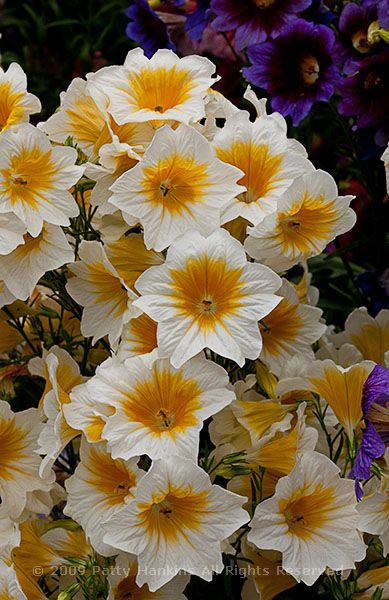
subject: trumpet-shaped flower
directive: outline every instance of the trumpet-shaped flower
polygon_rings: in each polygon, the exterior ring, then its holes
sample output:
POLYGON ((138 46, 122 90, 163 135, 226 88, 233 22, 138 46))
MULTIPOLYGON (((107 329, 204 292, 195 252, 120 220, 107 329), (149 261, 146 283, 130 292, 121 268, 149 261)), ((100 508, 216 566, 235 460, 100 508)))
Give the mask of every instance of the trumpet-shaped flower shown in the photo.
POLYGON ((62 408, 67 423, 74 429, 83 432, 88 442, 95 443, 103 441, 102 433, 108 416, 114 413, 115 409, 97 398, 90 395, 86 384, 82 384, 73 388, 69 394, 70 402, 64 404, 62 408))
POLYGON ((345 330, 342 336, 342 341, 351 343, 360 351, 364 359, 371 360, 377 363, 384 364, 384 354, 389 348, 389 310, 383 309, 374 317, 369 315, 366 307, 360 307, 351 312, 345 322, 345 330))
POLYGON ((279 480, 276 487, 275 495, 257 506, 251 524, 248 540, 260 549, 279 550, 282 554, 282 567, 298 581, 303 581, 308 585, 312 585, 328 566, 334 570, 354 568, 356 562, 365 558, 366 548, 359 530, 359 517, 356 510, 353 481, 339 478, 339 468, 329 459, 323 455, 315 452, 304 453, 290 475, 279 480))
POLYGON ((106 527, 105 542, 118 549, 137 555, 139 568, 136 582, 140 587, 146 582, 153 593, 169 581, 181 570, 199 576, 208 581, 212 580, 212 571, 222 572, 223 566, 220 543, 247 522, 248 514, 241 507, 245 499, 216 485, 212 485, 208 475, 191 461, 175 457, 153 462, 151 468, 136 486, 133 499, 112 517, 106 527))
POLYGON ((47 121, 39 124, 39 128, 47 134, 52 141, 62 144, 70 137, 73 141, 85 154, 92 161, 97 160, 99 151, 102 145, 112 142, 112 138, 107 124, 109 117, 107 113, 100 109, 86 89, 87 82, 80 78, 74 78, 66 91, 60 93, 61 107, 47 121))
MULTIPOLYGON (((36 238, 28 234, 24 235, 24 244, 18 246, 9 254, 5 256, 0 256, 0 278, 8 290, 14 297, 25 300, 30 296, 39 280, 47 271, 56 269, 73 260, 74 254, 72 249, 68 242, 64 233, 60 227, 44 223, 43 229, 36 238)), ((6 297, 4 303, 10 303, 9 294, 2 290, 6 297)))
MULTIPOLYGON (((307 426, 305 413, 306 403, 302 402, 298 407, 294 424, 290 430, 286 431, 285 422, 281 422, 279 428, 273 427, 273 435, 268 431, 257 441, 253 447, 249 447, 246 456, 247 466, 250 466, 253 471, 258 473, 261 469, 265 469, 262 480, 262 497, 270 496, 274 494, 276 484, 280 477, 290 474, 297 463, 301 455, 314 450, 318 439, 318 433, 316 429, 307 426)), ((252 501, 251 474, 232 478, 228 485, 228 489, 237 493, 247 495, 252 501)))
POLYGON ((233 387, 237 400, 228 405, 223 409, 214 415, 208 429, 211 441, 217 448, 215 456, 217 458, 219 449, 221 454, 225 455, 230 452, 241 451, 245 451, 251 444, 249 432, 237 419, 232 406, 244 398, 249 394, 250 398, 253 392, 252 388, 255 382, 255 375, 248 375, 246 379, 237 381, 233 387))
POLYGON ((282 298, 281 302, 261 321, 260 326, 263 342, 263 346, 260 357, 274 373, 279 374, 284 363, 298 353, 313 358, 312 344, 318 340, 324 333, 326 329, 326 325, 320 322, 322 312, 319 308, 300 303, 296 289, 287 280, 283 280, 283 284, 278 293, 282 298))
POLYGON ((289 268, 298 262, 319 254, 329 242, 333 240, 336 236, 351 229, 355 222, 356 216, 353 210, 348 206, 353 196, 338 196, 337 187, 332 177, 326 172, 319 170, 297 178, 278 202, 277 211, 265 217, 263 221, 255 227, 249 229, 249 236, 244 244, 249 255, 280 271, 289 268))
POLYGON ((108 576, 110 587, 110 591, 109 600, 124 600, 133 598, 136 600, 188 600, 183 592, 189 582, 190 576, 184 573, 179 573, 170 581, 155 592, 151 592, 146 584, 139 588, 136 582, 136 576, 138 568, 137 558, 130 555, 119 555, 116 560, 115 567, 112 574, 108 576))
POLYGON ((322 399, 326 401, 332 409, 341 425, 343 426, 349 439, 352 440, 354 436, 354 432, 357 428, 363 416, 362 405, 363 386, 374 366, 371 361, 364 361, 352 366, 348 368, 344 368, 337 365, 331 360, 327 359, 323 361, 315 361, 311 366, 307 380, 307 387, 312 391, 320 395, 322 399))
POLYGON ((266 267, 248 262, 242 246, 224 230, 219 230, 206 238, 196 231, 181 237, 170 246, 164 265, 150 268, 140 276, 136 283, 136 288, 142 295, 134 304, 139 307, 158 323, 157 334, 158 344, 164 354, 170 356, 172 364, 177 367, 206 347, 223 356, 234 360, 242 367, 245 358, 257 359, 262 347, 262 342, 257 321, 265 317, 280 301, 274 294, 281 284, 280 278, 266 267))
POLYGON ((236 166, 245 174, 239 182, 247 189, 227 203, 222 214, 222 223, 227 222, 237 217, 242 217, 256 226, 266 215, 276 210, 278 200, 291 184, 295 178, 308 171, 313 170, 313 166, 302 154, 291 147, 285 131, 272 117, 263 116, 254 122, 250 122, 248 113, 240 112, 228 119, 225 125, 216 135, 213 142, 217 157, 226 163, 236 166))
POLYGON ((108 241, 105 245, 107 256, 109 260, 119 275, 130 289, 134 289, 135 282, 143 272, 152 266, 163 264, 165 259, 163 255, 154 251, 146 249, 142 234, 130 233, 114 241, 108 241))
POLYGON ((165 249, 175 239, 186 231, 193 229, 200 230, 207 235, 219 227, 222 207, 245 189, 236 183, 243 173, 234 166, 225 164, 216 158, 208 141, 192 127, 182 124, 175 131, 166 125, 157 131, 153 140, 139 164, 122 175, 111 187, 113 194, 110 201, 114 206, 122 210, 125 219, 127 214, 139 220, 143 227, 146 246, 159 251, 165 249))
POLYGON ((32 374, 43 377, 46 381, 45 389, 41 401, 42 408, 47 420, 39 437, 39 454, 45 455, 41 467, 41 472, 50 467, 63 449, 79 432, 70 427, 65 418, 63 411, 63 406, 70 402, 69 394, 73 387, 82 383, 85 378, 81 376, 78 364, 65 350, 54 345, 49 352, 45 352, 43 358, 33 358, 29 363, 29 369, 32 374))
POLYGON ((28 121, 29 115, 40 112, 41 108, 41 104, 38 98, 34 95, 27 92, 27 81, 26 76, 21 67, 16 63, 11 63, 6 72, 0 68, 0 131, 3 132, 11 127, 28 121))
POLYGON ((120 335, 124 323, 139 313, 132 305, 137 296, 134 292, 130 290, 108 259, 102 245, 96 241, 83 241, 80 245, 79 251, 80 261, 69 266, 70 271, 76 276, 69 279, 66 287, 70 295, 84 308, 81 324, 81 332, 85 337, 93 336, 93 343, 107 334, 111 343, 115 342, 120 335))
POLYGON ((155 121, 159 122, 176 121, 187 123, 205 118, 204 98, 210 86, 218 80, 214 77, 215 65, 206 58, 198 56, 187 56, 180 58, 171 51, 166 49, 158 50, 151 59, 145 57, 142 49, 136 48, 128 53, 123 66, 104 68, 91 76, 88 83, 88 89, 93 98, 99 103, 108 101, 108 111, 119 125, 132 122, 140 122, 155 121))
POLYGON ((114 460, 107 450, 105 443, 89 444, 84 437, 81 442, 80 453, 80 462, 72 476, 66 482, 66 489, 68 493, 67 503, 64 512, 82 526, 94 549, 103 555, 108 556, 115 554, 115 550, 103 542, 103 530, 100 524, 107 521, 133 497, 134 487, 144 472, 139 470, 137 466, 138 457, 126 461, 119 459, 114 460))
POLYGON ((223 368, 210 362, 203 358, 194 358, 178 369, 174 368, 167 359, 145 359, 137 357, 127 360, 124 365, 112 360, 107 361, 97 369, 96 376, 87 383, 90 396, 100 398, 116 409, 113 415, 108 417, 102 435, 108 441, 108 445, 113 457, 127 459, 136 455, 148 454, 152 459, 165 458, 174 454, 197 461, 199 434, 203 421, 234 400, 234 393, 226 388, 228 384, 228 376, 223 368))
MULTIPOLYGON (((296 581, 292 576, 281 570, 281 561, 274 557, 274 553, 267 551, 260 551, 251 544, 250 545, 244 537, 242 543, 242 554, 245 559, 251 561, 252 568, 247 564, 248 579, 245 585, 248 587, 248 582, 255 582, 255 589, 253 594, 246 597, 242 589, 242 600, 253 600, 258 598, 258 591, 260 594, 260 600, 272 600, 279 594, 297 585, 296 581)), ((242 561, 242 566, 248 563, 242 561)))
POLYGON ((144 313, 132 319, 124 325, 119 346, 117 352, 118 359, 123 362, 128 358, 151 353, 157 346, 157 323, 144 313))
POLYGON ((376 493, 366 497, 363 501, 358 503, 357 509, 361 519, 360 530, 372 534, 379 535, 383 546, 383 556, 389 555, 389 478, 384 479, 380 488, 376 493))
POLYGON ((13 212, 25 225, 29 233, 35 237, 41 232, 44 221, 58 225, 69 225, 69 217, 76 217, 79 211, 77 204, 68 190, 79 180, 84 171, 84 167, 75 165, 77 154, 75 149, 68 147, 52 147, 46 135, 31 125, 26 124, 15 130, 11 129, 2 135, 0 139, 0 213, 13 212))
POLYGON ((41 460, 37 453, 38 447, 38 439, 42 426, 38 410, 34 409, 13 413, 7 402, 0 401, 0 487, 1 507, 3 514, 16 518, 20 516, 26 505, 28 493, 39 490, 46 491, 50 489, 54 479, 54 472, 47 473, 44 479, 40 477, 39 472, 41 460))

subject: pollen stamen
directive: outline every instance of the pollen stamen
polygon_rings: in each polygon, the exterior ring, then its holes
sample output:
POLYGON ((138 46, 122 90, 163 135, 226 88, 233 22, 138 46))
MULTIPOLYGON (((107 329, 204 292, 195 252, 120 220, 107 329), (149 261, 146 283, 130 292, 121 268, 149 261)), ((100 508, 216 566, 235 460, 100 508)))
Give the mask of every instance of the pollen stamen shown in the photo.
POLYGON ((11 180, 14 185, 20 185, 24 186, 28 184, 28 181, 23 178, 24 177, 18 176, 13 176, 12 175, 11 180))
POLYGON ((168 183, 164 183, 164 182, 160 184, 160 188, 163 197, 166 197, 169 192, 172 188, 172 185, 168 183))
POLYGON ((169 428, 172 423, 172 418, 170 418, 168 414, 162 409, 161 408, 157 414, 157 415, 163 424, 166 428, 169 428))

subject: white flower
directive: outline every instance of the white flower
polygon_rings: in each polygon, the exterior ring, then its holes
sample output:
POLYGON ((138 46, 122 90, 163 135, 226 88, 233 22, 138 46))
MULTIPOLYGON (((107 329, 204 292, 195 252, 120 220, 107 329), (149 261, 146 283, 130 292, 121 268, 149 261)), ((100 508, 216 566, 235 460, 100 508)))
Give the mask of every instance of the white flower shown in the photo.
POLYGON ((1 508, 2 513, 13 518, 19 517, 26 505, 28 493, 39 490, 46 491, 50 490, 55 477, 53 472, 47 473, 44 479, 40 478, 39 471, 41 460, 37 453, 38 447, 38 437, 42 427, 38 409, 31 408, 14 414, 6 401, 0 401, 0 496, 2 501, 1 508))
POLYGON ((137 555, 139 567, 136 582, 140 587, 146 582, 152 592, 160 588, 169 581, 181 570, 196 575, 208 581, 212 580, 212 571, 221 572, 223 568, 221 549, 221 542, 247 522, 248 514, 241 507, 246 499, 212 484, 207 473, 190 461, 174 457, 168 459, 155 461, 148 472, 139 482, 134 491, 134 498, 122 509, 115 514, 106 525, 105 542, 120 550, 137 555))
POLYGON ((136 455, 148 454, 152 459, 166 458, 172 455, 177 455, 197 461, 199 434, 203 425, 203 421, 234 400, 234 393, 227 389, 228 379, 226 371, 221 367, 203 358, 195 357, 178 369, 173 368, 168 359, 148 358, 137 357, 127 360, 124 365, 109 359, 98 368, 95 376, 87 384, 90 396, 112 406, 116 409, 113 415, 108 417, 102 435, 106 439, 113 458, 129 458, 136 455))
POLYGON ((329 174, 321 170, 317 170, 302 176, 296 179, 278 201, 277 206, 277 211, 265 217, 263 221, 256 226, 248 229, 249 235, 245 243, 245 247, 249 255, 263 262, 278 271, 285 270, 297 263, 320 253, 328 243, 338 235, 344 233, 352 228, 356 220, 355 212, 349 206, 352 196, 339 196, 335 181, 329 174))
POLYGON ((383 556, 389 555, 389 478, 384 479, 380 488, 376 493, 364 498, 358 505, 357 508, 361 521, 359 527, 360 530, 369 533, 379 535, 383 546, 383 556))
POLYGON ((225 206, 222 216, 222 223, 228 222, 237 217, 242 217, 255 225, 262 221, 266 215, 276 210, 278 200, 291 184, 295 178, 313 169, 312 165, 300 152, 296 152, 290 146, 286 133, 273 118, 264 116, 251 123, 247 112, 242 111, 227 120, 226 124, 216 135, 213 141, 217 157, 226 163, 236 166, 243 172, 244 176, 239 182, 247 188, 225 206))
MULTIPOLYGON (((43 229, 37 237, 31 237, 28 233, 24 237, 24 244, 20 245, 8 255, 0 257, 0 278, 13 296, 22 300, 26 300, 30 296, 39 280, 47 271, 56 269, 73 260, 74 256, 73 251, 60 227, 44 223, 43 229)), ((8 298, 5 303, 9 302, 8 298)))
POLYGON ((110 589, 108 600, 124 600, 133 598, 137 600, 187 600, 187 597, 183 593, 191 577, 184 573, 179 573, 170 581, 155 592, 151 592, 146 583, 140 588, 136 583, 136 576, 138 568, 138 564, 136 558, 130 555, 119 555, 116 560, 113 572, 108 577, 110 589))
POLYGON ((73 141, 86 155, 91 160, 96 160, 101 146, 112 141, 112 136, 107 124, 109 117, 107 113, 99 108, 86 89, 87 82, 80 78, 74 78, 66 91, 60 93, 61 107, 47 121, 39 123, 39 128, 43 131, 55 142, 62 144, 71 136, 73 141))
MULTIPOLYGON (((240 170, 217 159, 208 141, 192 127, 182 124, 175 131, 166 125, 157 131, 151 144, 145 153, 140 163, 122 175, 111 187, 113 194, 110 199, 110 203, 122 210, 125 219, 127 214, 138 220, 144 228, 145 243, 147 248, 153 248, 159 251, 165 249, 175 239, 185 232, 191 229, 201 230, 206 236, 220 226, 221 209, 238 194, 245 190, 235 182, 243 175, 240 170)), ((130 225, 134 219, 129 219, 130 225)))
MULTIPOLYGON (((128 323, 125 324, 122 331, 121 340, 118 347, 116 355, 120 362, 124 362, 128 358, 148 354, 157 348, 157 323, 144 313, 139 316, 131 319, 128 323)), ((157 355, 161 356, 160 348, 157 355)))
POLYGON ((276 294, 282 297, 281 302, 261 321, 260 326, 263 341, 263 345, 260 357, 274 373, 279 374, 284 363, 292 358, 298 353, 313 358, 312 344, 317 341, 326 330, 325 324, 320 322, 322 312, 319 308, 300 303, 294 286, 284 279, 281 287, 276 294))
POLYGON ((366 380, 374 366, 374 363, 370 361, 364 361, 346 368, 337 365, 331 360, 327 359, 323 361, 314 361, 311 366, 306 376, 306 388, 320 395, 323 400, 328 403, 335 414, 339 422, 344 428, 346 433, 351 441, 354 436, 354 432, 362 418, 362 401, 363 387, 366 380))
POLYGON ((158 345, 164 354, 170 356, 172 364, 177 367, 206 347, 223 356, 234 360, 242 367, 245 358, 256 359, 260 354, 262 342, 257 322, 268 314, 281 300, 273 294, 281 284, 279 277, 269 269, 261 265, 247 262, 243 247, 224 230, 218 230, 207 238, 196 232, 191 232, 176 240, 168 250, 165 264, 145 271, 138 279, 135 287, 143 295, 134 303, 158 323, 157 333, 158 345))
POLYGON ((17 63, 11 63, 6 72, 0 68, 0 131, 3 132, 11 127, 28 121, 29 115, 40 112, 41 108, 41 104, 38 98, 34 95, 27 92, 27 81, 25 73, 17 63))
POLYGON ((205 118, 204 98, 209 87, 218 80, 214 76, 215 65, 206 58, 198 56, 187 56, 180 58, 171 51, 166 49, 158 50, 151 59, 146 58, 141 47, 128 52, 124 66, 106 67, 88 77, 88 91, 99 104, 108 104, 107 109, 119 125, 132 122, 163 121, 177 121, 187 123, 205 118))
POLYGON ((370 360, 384 365, 384 355, 389 347, 389 309, 383 309, 374 317, 369 315, 366 307, 361 307, 352 311, 348 316, 345 322, 345 329, 344 334, 340 334, 342 340, 353 344, 360 352, 364 359, 370 360))
POLYGON ((341 479, 339 475, 339 469, 330 459, 316 452, 304 453, 290 475, 278 480, 274 497, 264 501, 258 505, 251 523, 251 529, 247 539, 261 549, 279 550, 283 554, 282 567, 297 580, 312 585, 328 566, 336 571, 354 568, 356 562, 364 559, 366 552, 366 547, 358 530, 359 522, 353 481, 341 479))
POLYGON ((82 241, 78 250, 81 261, 69 265, 69 269, 76 276, 69 279, 66 288, 70 295, 84 308, 81 324, 81 332, 85 337, 93 336, 93 343, 107 334, 111 343, 115 342, 120 335, 123 325, 133 316, 139 314, 139 310, 134 310, 132 304, 137 295, 131 291, 110 262, 102 245, 96 241, 82 241))
POLYGON ((68 495, 64 513, 78 522, 83 528, 95 550, 106 556, 111 556, 115 554, 115 550, 103 542, 104 529, 100 525, 108 520, 133 497, 134 488, 139 478, 145 473, 137 468, 138 456, 129 461, 118 459, 114 460, 107 449, 105 443, 89 444, 84 437, 81 442, 80 453, 80 462, 72 476, 67 480, 65 485, 68 495))
POLYGON ((70 427, 65 418, 63 411, 63 406, 70 402, 69 394, 72 389, 83 382, 85 378, 80 375, 79 366, 67 351, 57 346, 52 346, 49 352, 44 352, 43 358, 38 357, 31 359, 28 365, 30 372, 34 375, 38 375, 46 379, 46 385, 41 401, 43 412, 47 419, 39 438, 39 454, 45 455, 41 467, 41 473, 51 466, 64 448, 79 432, 70 427))
POLYGON ((102 441, 102 432, 108 416, 114 412, 113 408, 104 403, 103 399, 100 400, 95 397, 92 398, 88 392, 88 388, 86 384, 81 384, 72 389, 69 396, 70 402, 64 404, 62 408, 66 421, 73 429, 83 432, 88 442, 94 443, 102 441))
POLYGON ((77 153, 75 149, 68 147, 52 147, 46 135, 31 125, 27 124, 15 130, 11 129, 3 134, 0 139, 0 213, 13 212, 25 225, 29 233, 35 237, 41 232, 44 221, 57 225, 69 225, 69 217, 74 217, 78 215, 79 211, 77 204, 68 190, 79 180, 84 171, 84 166, 76 166, 77 153))

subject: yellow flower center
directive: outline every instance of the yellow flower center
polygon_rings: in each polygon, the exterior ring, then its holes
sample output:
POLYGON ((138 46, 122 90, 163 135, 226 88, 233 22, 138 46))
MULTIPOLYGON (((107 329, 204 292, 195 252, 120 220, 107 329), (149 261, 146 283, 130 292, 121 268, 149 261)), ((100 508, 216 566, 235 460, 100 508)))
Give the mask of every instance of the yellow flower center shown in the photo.
POLYGON ((282 179, 279 174, 281 163, 284 155, 273 155, 266 144, 255 144, 250 141, 236 141, 228 148, 220 148, 216 147, 216 153, 219 159, 235 166, 242 170, 245 175, 237 182, 247 188, 247 192, 244 192, 238 196, 238 200, 245 203, 250 203, 254 202, 270 193, 282 179))
POLYGON ((149 202, 154 206, 163 206, 163 210, 171 213, 181 214, 185 211, 189 213, 192 212, 190 206, 195 203, 202 202, 205 197, 208 185, 209 179, 207 168, 207 164, 195 163, 192 157, 187 157, 176 154, 170 156, 161 160, 155 165, 144 168, 142 185, 149 202))
POLYGON ((131 494, 130 490, 136 483, 136 477, 134 473, 128 470, 124 462, 121 459, 113 460, 110 455, 104 453, 92 447, 91 451, 90 464, 92 469, 92 473, 88 483, 104 496, 104 500, 111 505, 121 504, 126 496, 131 494))
POLYGON ((193 321, 197 323, 200 329, 214 328, 217 323, 221 323, 225 317, 234 315, 240 308, 245 294, 241 291, 244 284, 242 280, 242 268, 230 268, 225 259, 216 259, 205 255, 198 258, 190 258, 183 269, 171 269, 172 287, 172 297, 174 298, 177 315, 183 317, 191 317, 193 321))
POLYGON ((359 30, 353 34, 351 38, 353 47, 360 53, 365 54, 370 52, 371 47, 368 41, 367 32, 363 30, 359 30))
POLYGON ((157 365, 154 365, 149 378, 139 382, 135 386, 133 392, 122 400, 123 411, 130 422, 138 422, 155 434, 160 435, 168 431, 172 435, 198 423, 196 412, 200 406, 199 398, 201 391, 196 382, 191 379, 187 379, 179 372, 174 372, 164 369, 159 369, 157 365))
POLYGON ((44 152, 37 146, 31 149, 29 148, 21 148, 16 154, 12 156, 10 167, 1 171, 5 184, 6 191, 10 199, 11 205, 21 202, 29 205, 35 207, 37 203, 53 186, 53 181, 56 174, 56 166, 51 160, 51 150, 44 152))
POLYGON ((301 200, 296 202, 287 212, 279 212, 278 219, 280 235, 280 241, 285 252, 292 246, 296 248, 297 252, 308 253, 312 251, 312 248, 320 252, 322 244, 325 243, 331 239, 333 228, 337 220, 337 213, 335 209, 335 201, 325 202, 322 196, 310 198, 307 194, 301 200))
POLYGON ((254 0, 254 3, 258 8, 263 9, 269 8, 271 6, 275 4, 277 0, 254 0))
POLYGON ((310 86, 316 83, 319 77, 320 69, 319 63, 315 57, 309 55, 301 59, 300 65, 300 73, 303 81, 305 85, 310 86))
POLYGON ((158 540, 162 538, 171 543, 178 542, 181 537, 187 539, 187 531, 197 532, 200 528, 203 522, 204 518, 209 512, 207 499, 208 499, 208 491, 194 491, 191 486, 180 488, 176 488, 169 485, 165 492, 153 498, 152 502, 148 503, 142 503, 138 505, 140 510, 139 518, 146 530, 147 534, 150 538, 156 536, 158 540))
POLYGON ((296 491, 288 500, 279 500, 279 510, 284 516, 289 529, 289 533, 303 539, 308 539, 329 520, 331 510, 333 510, 334 498, 334 489, 331 487, 327 488, 318 484, 311 493, 306 493, 304 489, 296 491))
POLYGON ((140 70, 138 74, 130 74, 128 82, 128 92, 132 97, 132 101, 138 110, 147 109, 163 114, 168 110, 180 105, 190 97, 193 84, 190 73, 173 65, 172 67, 160 67, 156 69, 144 68, 140 70))

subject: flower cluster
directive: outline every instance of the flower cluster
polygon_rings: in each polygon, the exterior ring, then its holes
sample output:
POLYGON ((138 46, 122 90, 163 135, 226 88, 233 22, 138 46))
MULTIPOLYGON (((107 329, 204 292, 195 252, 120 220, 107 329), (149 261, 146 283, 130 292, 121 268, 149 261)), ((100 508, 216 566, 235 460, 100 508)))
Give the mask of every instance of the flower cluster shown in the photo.
MULTIPOLYGON (((349 195, 340 195, 333 177, 312 165, 302 144, 288 137, 285 120, 280 113, 266 114, 266 104, 249 87, 244 94, 255 116, 239 109, 211 87, 217 82, 213 62, 198 55, 180 58, 169 49, 158 50, 150 59, 139 48, 129 52, 123 65, 105 67, 83 79, 75 78, 62 96, 58 112, 34 127, 27 119, 41 108, 38 99, 27 92, 25 75, 15 63, 0 78, 0 196, 0 597, 12 600, 162 598, 169 600, 195 598, 198 581, 210 582, 215 574, 236 575, 237 598, 271 598, 303 581, 337 597, 363 598, 362 592, 387 594, 389 538, 389 457, 385 449, 389 439, 389 310, 382 310, 373 318, 363 306, 350 313, 342 332, 325 323, 309 270, 309 260, 321 253, 330 242, 353 227, 356 218, 349 195)), ((245 12, 234 2, 212 2, 214 11, 230 10, 239 25, 239 41, 261 42, 270 34, 299 23, 296 14, 309 6, 310 1, 282 2, 282 13, 264 19, 274 2, 255 2, 259 12, 253 28, 245 29, 245 12)), ((228 27, 219 14, 218 28, 228 27)))
POLYGON ((356 129, 366 128, 375 135, 375 141, 378 146, 386 146, 389 138, 389 126, 386 109, 389 99, 389 30, 389 7, 386 0, 369 0, 341 2, 331 9, 321 0, 216 0, 188 2, 133 0, 127 14, 130 20, 127 32, 129 38, 139 43, 149 57, 159 48, 175 48, 184 54, 190 51, 202 52, 237 63, 244 76, 253 84, 269 95, 273 110, 290 117, 294 125, 298 125, 310 112, 313 105, 319 101, 329 101, 335 92, 340 95, 339 114, 353 118, 356 129))

